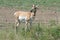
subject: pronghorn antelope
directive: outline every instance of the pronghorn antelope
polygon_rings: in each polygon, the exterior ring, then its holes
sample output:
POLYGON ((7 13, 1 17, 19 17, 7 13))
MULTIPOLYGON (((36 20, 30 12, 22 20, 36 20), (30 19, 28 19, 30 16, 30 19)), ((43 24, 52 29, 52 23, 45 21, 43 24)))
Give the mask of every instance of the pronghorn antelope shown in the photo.
POLYGON ((14 13, 14 15, 16 19, 15 21, 16 25, 16 31, 17 29, 17 28, 21 22, 24 22, 26 24, 25 31, 27 29, 28 25, 29 22, 30 26, 32 25, 32 21, 35 19, 37 8, 37 6, 33 5, 31 10, 30 11, 30 12, 18 11, 14 13))

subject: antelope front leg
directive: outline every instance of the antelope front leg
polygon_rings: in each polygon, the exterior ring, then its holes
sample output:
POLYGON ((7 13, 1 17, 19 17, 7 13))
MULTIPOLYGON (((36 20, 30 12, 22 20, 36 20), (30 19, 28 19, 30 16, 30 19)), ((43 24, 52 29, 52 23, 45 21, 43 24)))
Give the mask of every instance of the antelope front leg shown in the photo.
POLYGON ((32 21, 31 20, 29 29, 31 29, 32 25, 32 21))
POLYGON ((26 24, 25 31, 26 32, 28 26, 28 22, 26 22, 25 26, 26 24))
POLYGON ((18 27, 20 23, 20 22, 19 18, 16 26, 16 33, 18 31, 18 27))
POLYGON ((19 26, 18 20, 15 20, 16 29, 17 31, 17 27, 19 26))
POLYGON ((18 22, 16 25, 16 34, 18 32, 18 28, 19 24, 18 22))
POLYGON ((16 32, 17 30, 18 24, 19 26, 18 20, 15 19, 15 25, 14 30, 15 28, 15 33, 18 33, 16 32))

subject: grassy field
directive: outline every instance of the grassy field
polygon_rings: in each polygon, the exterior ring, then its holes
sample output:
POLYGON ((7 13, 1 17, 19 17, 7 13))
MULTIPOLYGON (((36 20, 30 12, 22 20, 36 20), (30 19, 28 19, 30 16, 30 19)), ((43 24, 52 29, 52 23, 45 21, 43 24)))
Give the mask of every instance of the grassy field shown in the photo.
MULTIPOLYGON (((9 19, 12 19, 13 17, 12 17, 12 14, 9 13, 14 13, 13 10, 16 10, 12 8, 20 9, 20 10, 29 10, 31 8, 32 4, 39 5, 40 8, 40 12, 42 10, 43 12, 42 13, 46 11, 48 7, 51 11, 59 11, 60 12, 60 0, 0 0, 0 9, 1 9, 0 11, 0 17, 3 17, 4 20, 2 20, 2 22, 0 22, 0 40, 60 40, 60 24, 56 24, 55 21, 50 21, 48 25, 40 22, 39 23, 36 23, 32 25, 32 29, 29 31, 28 29, 27 32, 24 31, 24 28, 25 28, 24 24, 23 24, 19 26, 17 34, 15 33, 15 26, 14 23, 11 23, 11 21, 10 20, 8 20, 10 23, 4 23, 5 21, 4 21, 5 19, 4 19, 5 17, 9 19), (4 9, 1 9, 2 7, 9 7, 4 9), (10 7, 12 10, 9 10, 10 7), (4 10, 3 12, 1 10, 4 10), (6 14, 4 14, 5 12, 6 14), (51 7, 53 7, 51 8, 51 7), (55 9, 55 8, 57 8, 55 9), (5 10, 5 9, 7 9, 5 10), (9 11, 7 12, 7 11, 9 11), (4 15, 6 15, 4 16, 4 15), (9 15, 8 14, 9 14, 9 15), (8 17, 7 17, 8 16, 8 17), (21 26, 21 27, 20 27, 21 26)), ((60 17, 60 15, 59 16, 60 17)), ((48 11, 49 12, 49 11, 48 11)), ((2 18, 1 18, 2 19, 2 18)), ((0 20, 1 21, 1 20, 0 20)))
POLYGON ((49 7, 53 6, 54 7, 58 7, 59 9, 60 5, 60 0, 0 0, 0 6, 2 6, 7 7, 5 6, 10 7, 14 7, 24 9, 29 9, 31 6, 33 4, 41 6, 42 5, 49 7))
POLYGON ((6 24, 1 25, 1 26, 5 25, 7 27, 1 27, 0 30, 0 40, 60 40, 60 25, 58 23, 58 25, 54 23, 55 24, 51 23, 48 25, 41 23, 36 23, 34 24, 33 24, 32 28, 29 32, 27 29, 26 33, 24 30, 25 26, 24 25, 20 25, 18 28, 18 31, 16 35, 15 31, 14 26, 13 24, 4 25, 6 24))

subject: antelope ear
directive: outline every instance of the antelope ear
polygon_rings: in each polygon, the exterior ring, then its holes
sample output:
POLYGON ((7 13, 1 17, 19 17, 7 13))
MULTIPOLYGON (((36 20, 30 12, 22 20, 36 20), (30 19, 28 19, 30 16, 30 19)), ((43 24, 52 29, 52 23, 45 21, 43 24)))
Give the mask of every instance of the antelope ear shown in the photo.
POLYGON ((33 10, 35 6, 35 5, 33 3, 32 8, 33 10))
POLYGON ((33 7, 35 7, 34 3, 32 6, 33 7))
POLYGON ((38 5, 35 6, 38 8, 38 5))
POLYGON ((38 8, 39 5, 36 5, 36 8, 39 9, 39 6, 38 8))

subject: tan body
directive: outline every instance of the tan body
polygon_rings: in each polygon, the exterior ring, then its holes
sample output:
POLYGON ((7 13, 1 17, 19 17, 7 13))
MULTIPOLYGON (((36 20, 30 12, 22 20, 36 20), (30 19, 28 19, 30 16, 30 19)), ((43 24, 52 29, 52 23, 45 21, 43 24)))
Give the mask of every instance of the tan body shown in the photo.
POLYGON ((29 22, 31 27, 32 23, 32 20, 34 20, 36 12, 36 8, 38 8, 34 5, 33 4, 32 10, 28 12, 22 11, 18 11, 14 13, 15 19, 15 23, 17 27, 16 26, 16 30, 17 28, 23 19, 23 21, 24 21, 26 26, 25 29, 26 30, 28 26, 28 24, 29 22))
POLYGON ((15 18, 18 19, 19 16, 26 16, 28 18, 25 20, 29 20, 31 16, 32 18, 34 14, 35 13, 30 12, 18 11, 14 13, 15 18))

